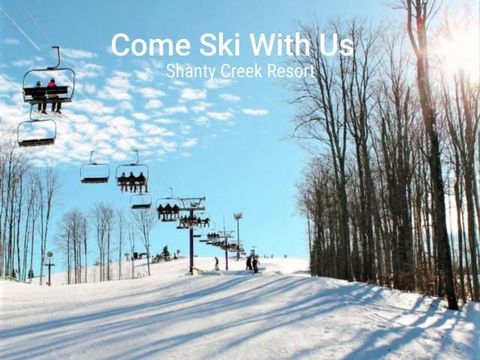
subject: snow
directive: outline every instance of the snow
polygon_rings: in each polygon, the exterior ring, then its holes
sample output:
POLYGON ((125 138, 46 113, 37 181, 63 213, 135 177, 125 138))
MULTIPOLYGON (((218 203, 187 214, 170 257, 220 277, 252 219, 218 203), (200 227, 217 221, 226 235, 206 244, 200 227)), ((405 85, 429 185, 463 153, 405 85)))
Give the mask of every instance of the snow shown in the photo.
POLYGON ((204 270, 203 275, 187 276, 188 258, 152 265, 152 276, 138 279, 48 287, 0 280, 0 359, 247 359, 422 359, 480 359, 480 304, 469 303, 458 312, 447 311, 443 302, 430 298, 388 290, 380 287, 325 278, 311 278, 306 270, 308 265, 305 261, 294 259, 260 259, 262 272, 254 275, 244 270, 244 262, 229 261, 232 271, 213 272, 214 259, 195 258, 196 267, 204 270))

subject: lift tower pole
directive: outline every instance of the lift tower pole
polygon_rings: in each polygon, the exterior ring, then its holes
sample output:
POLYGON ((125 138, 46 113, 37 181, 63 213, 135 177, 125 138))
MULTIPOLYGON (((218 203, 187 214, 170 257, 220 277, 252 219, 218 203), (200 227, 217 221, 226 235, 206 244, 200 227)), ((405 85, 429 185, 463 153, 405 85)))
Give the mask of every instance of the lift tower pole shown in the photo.
POLYGON ((228 231, 224 230, 218 232, 220 236, 220 237, 224 239, 225 255, 225 269, 228 270, 229 270, 228 263, 228 261, 229 239, 233 238, 233 231, 228 231))
POLYGON ((242 212, 238 212, 233 214, 235 221, 236 219, 237 225, 237 261, 239 261, 240 257, 240 238, 239 221, 243 218, 243 214, 242 212))
MULTIPOLYGON (((159 214, 159 219, 162 221, 179 221, 178 229, 189 229, 189 273, 193 276, 194 260, 194 227, 204 227, 209 226, 209 218, 203 219, 196 216, 194 212, 201 212, 205 211, 205 207, 201 204, 206 200, 206 197, 188 197, 184 198, 171 196, 169 197, 160 199, 160 202, 172 201, 178 203, 177 212, 176 214, 170 213, 165 213, 165 208, 157 204, 157 211, 159 214), (181 213, 184 213, 187 212, 189 216, 181 216, 181 213)), ((171 191, 173 193, 172 188, 171 191)))
MULTIPOLYGON (((190 275, 193 275, 194 259, 194 226, 190 226, 189 232, 190 238, 189 237, 190 245, 189 243, 190 253, 190 270, 189 268, 190 275)), ((189 213, 191 218, 195 217, 194 216, 194 210, 192 209, 190 209, 189 213)))

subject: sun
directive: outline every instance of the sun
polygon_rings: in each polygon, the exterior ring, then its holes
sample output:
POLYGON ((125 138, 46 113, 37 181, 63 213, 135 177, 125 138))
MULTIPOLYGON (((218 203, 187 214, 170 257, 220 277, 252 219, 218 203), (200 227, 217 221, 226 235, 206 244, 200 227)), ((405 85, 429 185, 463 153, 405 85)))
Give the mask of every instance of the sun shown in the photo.
POLYGON ((439 38, 437 44, 433 45, 437 54, 443 71, 447 74, 454 74, 461 72, 472 80, 480 83, 480 25, 477 18, 462 22, 458 22, 449 25, 447 29, 439 38))

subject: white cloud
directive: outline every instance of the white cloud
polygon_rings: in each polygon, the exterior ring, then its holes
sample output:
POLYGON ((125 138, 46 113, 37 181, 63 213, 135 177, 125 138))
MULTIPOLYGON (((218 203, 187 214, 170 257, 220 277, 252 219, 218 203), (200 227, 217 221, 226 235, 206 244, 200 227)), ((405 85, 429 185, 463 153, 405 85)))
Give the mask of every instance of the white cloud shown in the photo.
POLYGON ((122 101, 118 103, 118 108, 127 111, 132 111, 134 108, 132 104, 130 102, 126 101, 122 101))
POLYGON ((241 111, 244 113, 244 114, 252 116, 263 116, 268 115, 269 111, 265 109, 260 109, 246 108, 241 111))
MULTIPOLYGON (((68 110, 78 111, 96 115, 105 114, 110 114, 115 111, 115 107, 106 106, 101 102, 97 100, 95 101, 88 99, 76 99, 64 107, 68 110)), ((62 110, 63 112, 63 107, 62 110)))
POLYGON ((232 102, 239 102, 241 101, 241 97, 233 94, 227 93, 223 93, 219 95, 220 98, 227 101, 232 102))
POLYGON ((162 124, 172 124, 176 122, 176 120, 171 119, 159 118, 161 119, 156 119, 152 121, 155 123, 164 125, 162 124))
POLYGON ((195 119, 195 124, 199 125, 200 126, 208 125, 209 121, 209 118, 206 116, 200 116, 199 118, 195 119))
POLYGON ((182 124, 180 126, 180 130, 182 135, 188 135, 190 132, 192 127, 190 126, 192 125, 188 125, 182 124))
POLYGON ((78 79, 89 78, 96 78, 101 74, 103 73, 103 66, 97 64, 91 63, 85 63, 80 67, 78 67, 74 70, 76 70, 76 75, 78 79))
POLYGON ((215 79, 210 79, 206 81, 205 82, 205 87, 209 89, 218 89, 223 87, 230 86, 232 82, 232 80, 223 78, 213 78, 215 79))
POLYGON ((198 143, 196 139, 192 138, 193 139, 189 139, 185 140, 182 144, 182 147, 187 148, 193 147, 194 146, 198 144, 196 143, 198 143))
POLYGON ((136 112, 131 115, 136 119, 141 121, 145 121, 149 119, 150 118, 147 114, 138 112, 136 112))
POLYGON ((95 93, 96 89, 95 85, 90 83, 85 83, 82 87, 83 90, 87 93, 91 95, 91 94, 95 93))
POLYGON ((155 136, 161 136, 170 137, 175 135, 176 134, 172 131, 165 128, 154 125, 152 124, 146 123, 141 125, 141 129, 146 135, 155 136))
POLYGON ((95 53, 83 50, 77 49, 62 48, 61 51, 62 56, 63 56, 74 59, 90 59, 98 56, 95 53))
POLYGON ((18 39, 14 38, 5 38, 3 41, 4 44, 9 45, 19 45, 20 43, 20 41, 18 39))
POLYGON ((160 100, 154 99, 152 99, 148 101, 145 106, 146 109, 157 109, 162 107, 163 105, 163 104, 160 100))
POLYGON ((23 59, 25 60, 20 60, 12 61, 12 63, 11 64, 16 67, 30 67, 35 63, 31 60, 27 60, 23 59))
POLYGON ((124 100, 129 101, 131 100, 131 96, 128 92, 131 86, 129 80, 130 75, 131 74, 119 71, 115 71, 113 76, 107 79, 106 84, 103 89, 99 93, 99 97, 103 99, 113 100, 120 101, 124 100))
POLYGON ((207 91, 203 89, 183 88, 181 91, 180 97, 183 99, 188 100, 196 100, 205 99, 207 95, 207 91))
POLYGON ((154 73, 153 72, 150 68, 146 67, 143 71, 135 71, 135 74, 138 80, 143 81, 152 81, 154 73))
POLYGON ((209 107, 213 106, 213 104, 201 101, 199 101, 194 105, 189 108, 196 113, 206 111, 209 107))
POLYGON ((185 105, 177 105, 179 106, 168 107, 163 109, 163 112, 168 115, 179 113, 187 113, 188 111, 188 110, 185 105))
POLYGON ((221 121, 225 121, 232 117, 233 115, 233 113, 229 111, 225 111, 223 112, 207 112, 207 115, 211 118, 215 120, 221 121))
POLYGON ((150 99, 165 96, 166 94, 162 91, 161 90, 150 87, 143 87, 145 88, 140 88, 136 90, 138 92, 144 97, 148 99, 150 99))

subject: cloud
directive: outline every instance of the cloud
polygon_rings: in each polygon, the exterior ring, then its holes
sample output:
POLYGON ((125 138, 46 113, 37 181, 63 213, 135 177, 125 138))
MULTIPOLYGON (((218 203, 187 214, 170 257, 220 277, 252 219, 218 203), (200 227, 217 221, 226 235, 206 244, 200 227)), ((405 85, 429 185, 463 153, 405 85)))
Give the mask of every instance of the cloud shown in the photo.
POLYGON ((16 67, 30 67, 35 63, 31 60, 27 60, 23 59, 25 60, 20 60, 12 61, 11 64, 16 67))
POLYGON ((179 106, 168 107, 163 109, 163 112, 168 115, 179 113, 188 113, 188 110, 186 106, 184 105, 177 105, 179 106))
POLYGON ((122 101, 118 103, 118 108, 127 111, 132 111, 134 108, 132 104, 130 102, 126 101, 122 101))
POLYGON ((14 38, 5 38, 3 41, 4 44, 9 45, 19 45, 20 43, 20 41, 18 39, 14 38))
POLYGON ((191 138, 193 139, 189 139, 185 140, 182 144, 182 147, 187 148, 193 147, 194 146, 198 144, 197 139, 191 138))
POLYGON ((206 111, 209 107, 213 106, 213 104, 201 101, 199 102, 198 102, 194 105, 190 107, 191 110, 196 113, 202 112, 206 111))
POLYGON ((187 85, 187 83, 183 81, 179 80, 173 80, 172 83, 173 85, 178 86, 183 86, 187 85))
POLYGON ((203 115, 203 116, 198 117, 194 122, 198 125, 201 126, 208 125, 209 121, 209 119, 208 117, 203 115))
POLYGON ((222 112, 207 112, 207 116, 215 120, 221 121, 225 121, 229 119, 233 116, 233 113, 229 111, 226 111, 222 112))
POLYGON ((131 86, 129 80, 130 75, 131 74, 119 71, 115 71, 113 76, 107 79, 106 84, 103 89, 99 93, 99 98, 120 101, 124 100, 129 101, 131 100, 131 96, 128 92, 131 86))
POLYGON ((192 127, 190 126, 192 125, 188 125, 182 124, 180 126, 180 130, 182 135, 188 135, 190 132, 192 127))
POLYGON ((176 122, 176 120, 171 119, 167 119, 161 118, 160 119, 156 119, 152 121, 155 123, 164 125, 167 124, 172 124, 176 122))
POLYGON ((205 99, 207 95, 207 91, 203 89, 183 88, 181 91, 180 97, 183 99, 188 100, 196 100, 205 99))
POLYGON ((228 93, 223 93, 219 95, 220 98, 227 101, 232 102, 240 102, 242 97, 228 93))
POLYGON ((232 84, 232 80, 223 78, 215 78, 205 81, 205 82, 204 86, 209 89, 218 89, 224 87, 230 86, 232 84))
POLYGON ((145 121, 149 119, 150 118, 147 114, 138 112, 136 112, 131 115, 136 119, 141 121, 145 121))
POLYGON ((77 49, 62 48, 61 51, 61 55, 67 57, 67 58, 78 59, 89 59, 97 57, 95 53, 83 50, 77 49))
POLYGON ((140 93, 142 96, 148 99, 151 99, 164 96, 166 95, 163 91, 150 87, 143 87, 145 88, 140 88, 135 90, 140 93))
POLYGON ((157 109, 162 107, 163 105, 163 103, 159 100, 156 99, 152 99, 148 101, 145 106, 145 109, 157 109))
POLYGON ((146 81, 148 82, 153 80, 154 73, 151 69, 147 67, 142 71, 135 71, 135 74, 138 80, 142 81, 146 81))
POLYGON ((155 136, 163 136, 170 137, 175 135, 176 134, 172 131, 162 127, 159 127, 155 125, 147 123, 141 125, 141 129, 146 135, 155 136))
MULTIPOLYGON (((95 115, 101 115, 110 114, 115 111, 115 107, 105 106, 101 101, 95 100, 95 101, 88 99, 76 99, 64 107, 69 111, 78 111, 95 115)), ((62 106, 62 112, 64 109, 62 106)))
POLYGON ((265 109, 260 109, 246 108, 242 110, 243 113, 250 116, 264 116, 268 115, 269 111, 265 109))
POLYGON ((86 84, 82 85, 82 88, 86 93, 91 95, 95 93, 96 89, 96 86, 94 84, 88 83, 84 83, 86 84))
POLYGON ((89 78, 96 78, 101 74, 102 74, 104 69, 103 66, 97 64, 91 63, 83 63, 81 66, 76 68, 76 74, 78 79, 89 78))

